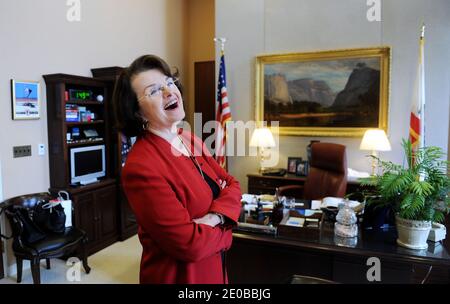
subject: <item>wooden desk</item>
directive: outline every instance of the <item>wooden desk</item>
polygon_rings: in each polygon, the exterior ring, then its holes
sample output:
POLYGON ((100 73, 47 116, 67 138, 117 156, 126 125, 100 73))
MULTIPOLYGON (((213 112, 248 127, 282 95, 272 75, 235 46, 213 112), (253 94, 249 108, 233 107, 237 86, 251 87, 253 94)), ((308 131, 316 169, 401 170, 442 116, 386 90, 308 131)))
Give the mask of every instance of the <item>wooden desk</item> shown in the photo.
MULTIPOLYGON (((248 182, 248 193, 257 194, 274 194, 277 187, 288 185, 302 185, 306 182, 306 177, 297 176, 292 174, 288 174, 284 176, 264 176, 260 174, 247 174, 248 182)), ((358 181, 349 181, 347 184, 347 193, 351 193, 361 191, 363 188, 358 181)))
POLYGON ((292 275, 297 274, 318 277, 343 283, 369 283, 366 276, 367 272, 372 265, 367 266, 367 258, 376 257, 380 259, 381 269, 381 283, 420 283, 425 277, 431 265, 433 267, 426 283, 450 283, 450 259, 449 248, 443 245, 435 251, 430 241, 428 250, 410 250, 396 245, 396 230, 378 231, 360 231, 356 244, 352 247, 335 238, 332 226, 328 226, 321 230, 320 236, 316 240, 292 238, 284 238, 253 233, 234 232, 233 244, 228 254, 227 262, 229 279, 230 283, 287 283, 292 275))

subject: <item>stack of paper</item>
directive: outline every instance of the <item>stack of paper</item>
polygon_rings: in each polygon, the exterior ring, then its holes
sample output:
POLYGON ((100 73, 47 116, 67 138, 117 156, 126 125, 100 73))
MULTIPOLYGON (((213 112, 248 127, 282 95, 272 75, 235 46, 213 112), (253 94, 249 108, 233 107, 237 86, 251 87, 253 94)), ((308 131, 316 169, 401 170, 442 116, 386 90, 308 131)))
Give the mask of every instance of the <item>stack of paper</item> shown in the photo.
POLYGON ((366 172, 361 172, 354 170, 350 168, 348 168, 347 175, 347 180, 350 181, 356 181, 360 178, 365 178, 370 176, 370 174, 366 172))
MULTIPOLYGON (((344 201, 344 198, 332 197, 325 197, 322 201, 321 208, 333 207, 337 207, 342 203, 343 205, 344 201)), ((358 207, 360 204, 361 203, 357 201, 349 200, 349 206, 352 208, 358 207)))

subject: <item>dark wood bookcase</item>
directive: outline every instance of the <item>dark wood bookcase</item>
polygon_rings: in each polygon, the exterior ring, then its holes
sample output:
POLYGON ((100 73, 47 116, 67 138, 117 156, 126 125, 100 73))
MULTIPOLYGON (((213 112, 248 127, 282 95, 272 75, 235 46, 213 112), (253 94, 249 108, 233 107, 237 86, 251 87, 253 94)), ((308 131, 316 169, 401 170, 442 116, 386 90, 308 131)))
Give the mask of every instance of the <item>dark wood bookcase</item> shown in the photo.
POLYGON ((47 113, 50 177, 50 192, 55 193, 61 190, 65 190, 70 194, 73 204, 73 224, 87 232, 89 241, 88 248, 90 254, 102 249, 116 241, 119 236, 118 223, 117 176, 114 167, 111 136, 112 117, 110 115, 110 97, 106 82, 98 79, 65 74, 52 74, 43 76, 46 82, 47 96, 47 113), (78 147, 104 145, 105 151, 106 176, 95 183, 83 186, 76 186, 71 184, 71 178, 70 149, 78 147), (84 132, 88 130, 94 132, 95 136, 89 136, 84 132), (73 121, 66 121, 70 119, 68 111, 72 114, 73 121), (81 98, 77 98, 76 93, 80 93, 81 98), (104 97, 97 100, 98 95, 104 97), (77 116, 73 113, 78 111, 77 116))

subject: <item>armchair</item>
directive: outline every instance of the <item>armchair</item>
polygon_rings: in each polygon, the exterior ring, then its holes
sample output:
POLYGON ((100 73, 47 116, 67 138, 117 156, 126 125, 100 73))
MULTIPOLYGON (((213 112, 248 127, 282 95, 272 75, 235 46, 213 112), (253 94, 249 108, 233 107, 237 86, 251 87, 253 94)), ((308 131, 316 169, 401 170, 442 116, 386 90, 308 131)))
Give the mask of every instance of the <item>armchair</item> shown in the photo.
POLYGON ((66 227, 64 233, 44 233, 40 232, 41 235, 33 240, 27 233, 25 227, 30 224, 26 219, 17 212, 19 210, 29 212, 41 201, 53 198, 47 193, 35 193, 32 194, 14 197, 4 201, 0 205, 1 209, 4 209, 11 226, 13 242, 12 246, 17 265, 17 282, 20 283, 22 279, 22 272, 23 260, 30 260, 32 276, 34 284, 40 284, 40 260, 45 259, 47 268, 50 269, 50 258, 65 257, 75 252, 82 262, 86 273, 91 272, 87 262, 87 254, 85 246, 87 240, 87 236, 85 232, 75 227, 66 227))

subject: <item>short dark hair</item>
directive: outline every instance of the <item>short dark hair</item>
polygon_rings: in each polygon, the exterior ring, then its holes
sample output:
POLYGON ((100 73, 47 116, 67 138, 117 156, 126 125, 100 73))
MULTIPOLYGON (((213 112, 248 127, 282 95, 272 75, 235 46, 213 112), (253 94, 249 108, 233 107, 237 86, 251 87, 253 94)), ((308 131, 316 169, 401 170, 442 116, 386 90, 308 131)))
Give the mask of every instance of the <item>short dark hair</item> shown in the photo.
MULTIPOLYGON (((117 130, 129 137, 142 135, 144 132, 143 126, 144 122, 138 113, 139 113, 139 106, 136 95, 131 85, 132 78, 140 73, 153 69, 157 69, 165 75, 169 77, 178 77, 178 70, 172 73, 168 64, 161 58, 155 55, 143 55, 133 61, 131 65, 128 68, 124 68, 116 81, 112 101, 113 99, 113 108, 117 130)), ((175 83, 181 93, 182 91, 181 82, 177 81, 175 83)))

